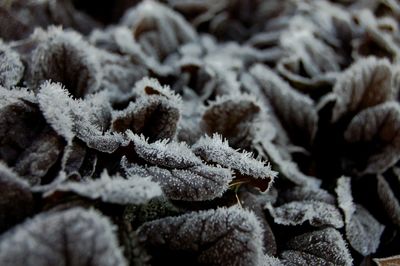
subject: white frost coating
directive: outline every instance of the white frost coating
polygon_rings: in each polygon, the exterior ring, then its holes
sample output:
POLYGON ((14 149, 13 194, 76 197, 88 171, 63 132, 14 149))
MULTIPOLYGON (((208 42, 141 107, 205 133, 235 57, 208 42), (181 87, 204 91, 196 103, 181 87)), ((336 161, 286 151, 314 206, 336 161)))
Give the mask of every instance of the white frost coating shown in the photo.
POLYGON ((61 183, 45 194, 47 196, 59 191, 76 193, 78 195, 92 199, 99 199, 104 202, 124 205, 127 204, 141 204, 145 203, 152 198, 163 195, 159 185, 151 180, 149 177, 129 176, 125 179, 117 175, 117 176, 110 177, 105 170, 101 175, 100 179, 88 181, 89 182, 73 182, 61 183))
POLYGON ((107 116, 109 105, 104 104, 107 94, 100 92, 98 96, 94 95, 84 100, 76 100, 72 99, 68 92, 63 88, 61 84, 57 83, 46 82, 42 85, 38 94, 39 106, 47 121, 53 128, 60 135, 70 142, 75 136, 84 141, 90 147, 105 152, 113 152, 121 145, 127 145, 125 139, 121 134, 108 132, 104 132, 101 124, 103 123, 107 116))
POLYGON ((20 225, 3 235, 0 241, 0 264, 3 266, 26 266, 49 265, 69 265, 82 266, 86 265, 101 266, 128 265, 118 245, 117 239, 114 233, 115 228, 106 217, 93 210, 85 210, 81 208, 75 208, 60 212, 43 213, 20 225))
POLYGON ((197 165, 201 165, 202 161, 192 152, 185 142, 170 142, 166 139, 157 141, 149 144, 143 135, 138 136, 129 131, 127 133, 127 137, 132 141, 135 146, 135 152, 142 158, 143 158, 150 163, 165 167, 181 168, 185 168, 190 167, 197 165))
POLYGON ((327 225, 332 226, 336 228, 340 228, 344 226, 343 220, 341 215, 338 209, 333 205, 324 202, 314 201, 292 201, 294 202, 287 203, 277 207, 273 207, 269 202, 266 206, 273 218, 275 223, 279 224, 288 225, 298 225, 302 224, 307 221, 313 226, 322 226, 327 225))
POLYGON ((351 182, 350 178, 345 176, 341 176, 337 181, 337 186, 335 190, 335 191, 338 196, 338 205, 343 211, 345 215, 345 218, 346 224, 355 212, 355 208, 352 195, 351 192, 351 186, 350 182, 351 182))
POLYGON ((135 83, 135 87, 132 90, 140 95, 159 95, 164 96, 168 99, 172 101, 172 102, 175 106, 179 106, 179 109, 181 109, 182 103, 182 99, 180 95, 172 91, 168 85, 166 85, 162 86, 157 79, 153 78, 145 77, 135 83))
POLYGON ((25 68, 22 62, 21 62, 19 54, 12 50, 9 46, 5 44, 0 40, 0 86, 3 86, 8 89, 18 84, 18 82, 22 79, 24 72, 25 68))
POLYGON ((39 106, 41 110, 43 115, 47 121, 53 128, 56 132, 63 136, 68 142, 71 142, 74 136, 73 129, 74 122, 71 113, 71 109, 77 108, 74 102, 70 97, 69 92, 62 87, 62 84, 58 83, 45 82, 41 87, 37 97, 38 97, 39 106))
POLYGON ((351 192, 351 181, 349 177, 342 176, 337 182, 337 186, 335 190, 338 196, 338 201, 339 207, 343 210, 345 218, 345 226, 347 238, 354 249, 363 255, 366 256, 375 252, 380 244, 380 238, 384 228, 364 207, 358 204, 354 204, 351 192))
POLYGON ((213 167, 202 164, 184 168, 163 168, 156 166, 152 166, 144 167, 133 163, 129 163, 125 157, 121 160, 121 164, 127 174, 132 175, 151 176, 153 180, 159 183, 163 191, 168 198, 175 200, 198 201, 211 200, 221 196, 228 189, 229 185, 233 178, 231 173, 228 169, 217 167, 213 167))
POLYGON ((261 226, 254 213, 250 212, 238 207, 233 207, 229 208, 220 208, 213 210, 194 212, 175 217, 168 217, 143 224, 139 229, 138 233, 140 240, 153 247, 165 247, 171 250, 191 251, 195 253, 195 258, 200 264, 215 265, 242 265, 255 266, 262 265, 265 260, 262 247, 263 235, 261 226))
POLYGON ((227 167, 243 175, 250 176, 257 179, 265 179, 269 178, 271 181, 277 176, 277 172, 273 171, 268 163, 266 166, 265 163, 254 158, 252 154, 247 152, 239 152, 230 147, 229 146, 227 141, 222 139, 220 135, 214 133, 213 137, 205 136, 199 139, 198 142, 193 145, 192 149, 195 154, 199 156, 207 162, 218 164, 224 167, 227 167))

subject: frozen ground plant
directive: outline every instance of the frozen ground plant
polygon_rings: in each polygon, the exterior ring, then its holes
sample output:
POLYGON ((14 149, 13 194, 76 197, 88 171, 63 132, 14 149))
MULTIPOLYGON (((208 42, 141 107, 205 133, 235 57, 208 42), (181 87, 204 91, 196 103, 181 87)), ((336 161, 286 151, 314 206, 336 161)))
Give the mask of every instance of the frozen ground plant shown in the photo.
POLYGON ((0 266, 53 266, 194 265, 239 266, 400 265, 400 30, 400 2, 395 0, 287 0, 122 0, 2 0, 0 4, 0 266))

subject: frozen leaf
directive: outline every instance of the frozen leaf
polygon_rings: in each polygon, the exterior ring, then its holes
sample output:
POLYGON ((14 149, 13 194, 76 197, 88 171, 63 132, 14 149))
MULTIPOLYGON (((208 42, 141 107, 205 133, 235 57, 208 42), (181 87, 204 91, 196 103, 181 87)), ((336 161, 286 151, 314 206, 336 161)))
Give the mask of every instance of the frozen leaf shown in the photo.
POLYGON ((347 238, 354 249, 363 255, 366 256, 375 252, 380 244, 380 238, 385 227, 379 223, 362 205, 354 204, 351 192, 351 187, 350 178, 343 176, 338 180, 336 190, 338 197, 338 205, 343 211, 345 219, 345 226, 347 238))
POLYGON ((383 258, 374 258, 373 261, 379 266, 395 266, 400 265, 400 255, 397 255, 395 256, 383 258))
POLYGON ((142 49, 149 55, 161 62, 170 54, 177 51, 178 47, 184 43, 196 41, 197 37, 196 33, 180 14, 170 9, 166 6, 155 1, 148 0, 142 2, 133 9, 127 12, 121 22, 131 28, 136 41, 140 43, 142 49))
POLYGON ((239 152, 230 147, 225 139, 225 142, 220 135, 214 134, 212 138, 206 136, 201 138, 198 142, 194 144, 192 148, 195 154, 199 156, 209 164, 216 164, 233 170, 235 175, 235 182, 244 183, 249 183, 263 191, 268 190, 277 174, 277 172, 273 171, 270 165, 265 165, 265 163, 254 158, 251 153, 243 152, 239 152))
POLYGON ((18 53, 14 51, 6 45, 0 42, 0 85, 6 88, 10 88, 18 84, 22 78, 25 68, 21 61, 18 53))
POLYGON ((345 140, 351 144, 350 148, 352 152, 350 159, 355 161, 357 169, 361 174, 369 174, 382 173, 397 162, 400 157, 400 107, 398 103, 394 102, 388 102, 368 109, 361 112, 351 120, 344 134, 345 140))
POLYGON ((181 256, 177 257, 173 257, 174 252, 189 252, 192 260, 190 264, 196 263, 211 265, 260 265, 263 259, 262 240, 262 230, 254 214, 236 207, 231 207, 186 214, 178 217, 169 217, 143 224, 139 229, 138 235, 141 242, 156 252, 167 249, 170 254, 169 261, 172 262, 181 259, 181 256))
POLYGON ((0 233, 3 232, 16 224, 20 222, 28 216, 33 213, 34 205, 33 201, 33 197, 28 183, 21 179, 10 169, 2 163, 0 161, 0 233))
POLYGON ((400 227, 400 204, 398 199, 388 183, 383 176, 379 175, 378 174, 377 181, 378 179, 377 187, 378 195, 381 201, 386 212, 389 216, 394 224, 395 224, 400 227))
POLYGON ((295 201, 284 204, 273 208, 271 204, 267 204, 267 208, 274 219, 274 222, 278 224, 289 225, 299 225, 304 223, 307 221, 313 226, 323 226, 328 225, 337 228, 343 227, 343 222, 342 217, 338 209, 334 205, 319 201, 295 201))
POLYGON ((128 174, 134 174, 142 176, 151 176, 154 181, 158 182, 167 196, 172 199, 181 200, 192 200, 197 201, 210 200, 221 196, 228 189, 228 185, 232 180, 232 175, 230 171, 224 168, 206 165, 196 156, 185 143, 181 143, 162 141, 157 141, 149 144, 144 137, 136 135, 128 131, 127 134, 134 148, 136 154, 140 159, 153 166, 144 167, 134 163, 130 163, 125 157, 122 161, 122 166, 128 174))
POLYGON ((332 93, 336 96, 337 100, 332 112, 332 121, 335 122, 343 116, 347 114, 354 114, 364 109, 377 105, 393 98, 393 93, 391 85, 391 80, 392 76, 391 67, 388 61, 384 59, 377 59, 373 57, 369 57, 365 59, 361 59, 356 62, 339 76, 333 89, 332 93))
POLYGON ((101 174, 100 179, 92 180, 85 182, 68 182, 59 184, 50 191, 45 193, 47 196, 57 192, 74 193, 83 197, 89 198, 94 200, 98 199, 104 202, 124 205, 129 204, 142 204, 154 197, 160 196, 162 194, 160 186, 153 182, 148 178, 136 176, 129 176, 125 179, 117 175, 110 177, 106 171, 101 174))
POLYGON ((170 168, 186 169, 195 166, 202 165, 202 161, 196 156, 184 142, 179 143, 173 142, 168 143, 168 140, 160 140, 152 143, 148 143, 144 136, 139 136, 128 131, 128 136, 132 142, 136 153, 147 162, 156 165, 163 167, 170 168))
POLYGON ((108 117, 110 112, 110 108, 107 95, 103 93, 98 93, 86 98, 85 100, 75 100, 71 98, 69 94, 61 85, 62 84, 46 82, 40 88, 38 95, 39 105, 47 121, 55 131, 65 138, 70 143, 75 136, 82 141, 89 147, 104 152, 110 153, 116 150, 120 145, 125 144, 125 140, 123 136, 117 133, 112 133, 103 129, 107 124, 108 117))
POLYGON ((221 196, 228 188, 229 184, 232 180, 232 176, 229 170, 222 168, 209 166, 202 164, 184 168, 163 168, 156 166, 149 166, 145 167, 133 163, 129 163, 126 159, 122 159, 122 165, 128 175, 152 176, 150 177, 161 186, 164 193, 167 197, 174 200, 195 201, 200 201, 211 200, 221 196))
POLYGON ((100 74, 101 74, 98 62, 94 53, 90 50, 94 48, 84 41, 80 35, 74 32, 65 32, 58 28, 50 28, 45 37, 31 54, 29 69, 29 83, 34 89, 38 88, 44 81, 49 80, 56 82, 61 82, 74 97, 82 98, 87 94, 93 93, 99 89, 100 74))
POLYGON ((136 101, 130 103, 128 107, 121 111, 115 111, 112 115, 112 130, 119 132, 124 132, 128 129, 137 134, 142 134, 151 139, 151 140, 173 138, 177 129, 177 125, 180 118, 181 101, 179 97, 172 92, 168 87, 162 87, 157 80, 153 79, 144 78, 136 84, 134 91, 140 95, 136 101))
POLYGON ((288 250, 284 251, 281 255, 283 264, 286 265, 326 265, 342 265, 349 266, 353 265, 352 258, 344 240, 339 232, 332 228, 327 228, 321 230, 308 233, 295 237, 287 243, 288 250))
POLYGON ((316 133, 318 116, 314 104, 310 98, 294 90, 276 74, 271 70, 263 65, 257 64, 249 70, 251 74, 260 88, 260 92, 267 100, 272 111, 282 124, 293 143, 293 144, 306 146, 312 143, 313 140, 316 133))
POLYGON ((37 97, 39 105, 41 109, 43 115, 56 132, 65 138, 69 142, 73 139, 74 135, 73 131, 73 127, 74 121, 71 112, 74 102, 69 97, 69 93, 64 89, 63 89, 61 84, 44 83, 41 87, 37 97))
POLYGON ((93 210, 86 210, 79 208, 73 208, 62 212, 46 213, 41 214, 30 220, 20 225, 13 230, 6 233, 2 238, 0 242, 0 264, 5 266, 40 265, 94 265, 99 266, 126 265, 126 262, 118 245, 118 242, 114 234, 114 228, 108 219, 93 210))
POLYGON ((255 98, 244 94, 234 94, 230 95, 225 95, 210 103, 210 104, 204 112, 202 116, 202 128, 208 135, 212 135, 214 133, 218 133, 228 140, 230 146, 237 148, 246 148, 251 146, 253 138, 254 138, 257 130, 257 121, 260 117, 261 109, 261 105, 257 102, 255 98))

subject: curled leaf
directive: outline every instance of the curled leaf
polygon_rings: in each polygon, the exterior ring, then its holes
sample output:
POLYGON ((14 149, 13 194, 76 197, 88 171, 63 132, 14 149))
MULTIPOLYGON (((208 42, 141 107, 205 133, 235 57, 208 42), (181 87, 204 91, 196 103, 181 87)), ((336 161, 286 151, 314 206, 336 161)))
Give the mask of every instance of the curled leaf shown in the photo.
POLYGON ((100 151, 110 153, 114 151, 121 145, 125 145, 125 140, 123 136, 119 134, 104 130, 105 125, 106 126, 109 119, 110 108, 107 95, 103 93, 99 93, 80 101, 72 99, 67 91, 63 88, 61 84, 57 83, 46 82, 41 87, 38 95, 39 105, 47 121, 52 127, 57 132, 69 142, 75 137, 83 141, 89 148, 93 148, 100 151))
POLYGON ((108 219, 93 210, 85 210, 80 208, 76 208, 61 212, 47 213, 41 214, 17 227, 3 236, 0 242, 0 264, 5 266, 40 265, 75 265, 79 266, 88 265, 108 266, 115 265, 127 265, 119 246, 113 231, 113 227, 108 219))
POLYGON ((204 112, 202 116, 202 128, 208 135, 212 135, 214 133, 218 133, 228 140, 230 146, 237 148, 245 148, 250 146, 257 130, 257 118, 258 120, 261 112, 261 106, 256 100, 256 99, 248 95, 238 95, 234 94, 232 95, 222 96, 215 101, 210 103, 210 104, 204 112))
POLYGON ((95 49, 85 42, 80 35, 74 32, 65 32, 57 28, 51 28, 44 38, 32 53, 31 57, 31 61, 29 69, 29 79, 30 85, 34 88, 38 88, 44 81, 49 80, 56 82, 61 82, 74 97, 82 98, 87 94, 96 92, 99 88, 100 72, 98 63, 91 49, 95 49))
POLYGON ((388 102, 383 104, 364 110, 352 119, 344 134, 345 140, 353 146, 348 147, 351 148, 350 159, 355 162, 357 169, 361 174, 376 173, 382 173, 397 162, 400 157, 400 127, 400 105, 395 102, 388 102))
POLYGON ((212 265, 260 265, 263 259, 262 242, 262 230, 256 218, 252 213, 236 207, 232 207, 191 213, 176 217, 169 217, 143 224, 139 229, 138 233, 140 241, 150 248, 156 253, 164 249, 168 250, 170 257, 165 258, 171 262, 179 258, 173 257, 174 251, 189 252, 193 261, 186 263, 198 263, 212 265))
POLYGON ((311 144, 316 133, 317 125, 317 112, 312 100, 308 97, 294 90, 276 74, 271 70, 263 65, 257 64, 250 69, 250 73, 254 78, 260 89, 261 96, 266 98, 268 106, 269 105, 273 113, 278 119, 294 144, 305 146, 311 144))
POLYGON ((362 205, 354 204, 351 189, 350 178, 343 176, 338 180, 336 190, 338 197, 338 205, 343 211, 345 219, 345 223, 346 235, 352 247, 364 256, 374 253, 377 249, 380 243, 380 238, 385 227, 379 223, 362 205))
POLYGON ((357 61, 338 77, 338 78, 332 92, 336 96, 337 100, 332 112, 332 121, 335 122, 340 118, 346 114, 354 114, 366 108, 377 105, 393 98, 393 93, 391 85, 391 78, 392 76, 391 67, 388 61, 383 59, 377 59, 373 57, 369 57, 357 61))
POLYGON ((154 57, 159 61, 163 61, 169 54, 175 52, 181 44, 195 41, 197 37, 196 33, 185 20, 181 15, 175 12, 164 5, 155 1, 148 0, 142 2, 124 16, 122 20, 124 25, 129 26, 132 30, 135 40, 140 43, 143 50, 150 56, 154 57))
POLYGON ((134 102, 131 102, 127 108, 121 111, 114 112, 112 115, 112 130, 119 132, 124 132, 129 129, 134 133, 144 135, 152 140, 161 139, 172 138, 175 134, 180 116, 181 101, 179 97, 174 94, 168 87, 162 87, 157 80, 145 78, 135 84, 134 91, 140 95, 138 99, 134 102))

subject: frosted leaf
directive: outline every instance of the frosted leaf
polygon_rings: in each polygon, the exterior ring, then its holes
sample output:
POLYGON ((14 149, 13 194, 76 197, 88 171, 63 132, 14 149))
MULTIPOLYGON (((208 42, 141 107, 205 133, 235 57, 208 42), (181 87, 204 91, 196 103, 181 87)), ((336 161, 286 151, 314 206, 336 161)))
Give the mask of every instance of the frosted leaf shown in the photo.
POLYGON ((383 176, 379 175, 378 174, 377 181, 378 179, 377 186, 378 195, 383 206, 386 212, 391 219, 393 223, 397 225, 398 226, 400 226, 400 204, 395 194, 388 183, 383 176))
POLYGON ((104 152, 110 153, 114 151, 121 145, 126 145, 125 140, 123 136, 117 133, 113 133, 103 130, 107 123, 108 117, 110 107, 108 103, 106 94, 99 93, 89 97, 84 100, 75 100, 71 98, 69 94, 60 84, 47 82, 42 85, 38 94, 39 104, 42 111, 47 121, 55 131, 65 138, 69 143, 74 136, 85 142, 88 147, 104 152))
POLYGON ((50 191, 46 192, 46 196, 52 195, 54 193, 59 192, 74 193, 81 196, 95 200, 99 199, 103 202, 125 205, 128 204, 142 204, 154 197, 160 196, 162 194, 160 186, 148 178, 136 176, 129 176, 125 179, 117 175, 110 177, 106 171, 101 174, 100 179, 90 180, 86 182, 68 182, 59 184, 50 191))
POLYGON ((327 225, 332 226, 336 228, 340 228, 344 225, 342 217, 338 209, 334 205, 323 202, 317 201, 295 201, 283 204, 277 207, 272 207, 271 203, 266 205, 266 206, 273 218, 275 223, 279 224, 288 225, 299 225, 305 223, 307 220, 310 224, 310 225, 318 227, 327 225))
POLYGON ((98 62, 91 49, 90 45, 84 41, 80 35, 74 32, 65 32, 58 28, 50 28, 46 34, 46 38, 40 42, 36 49, 32 52, 29 67, 29 83, 34 88, 38 88, 44 81, 49 80, 56 82, 61 82, 74 97, 82 98, 87 94, 95 92, 99 89, 100 71, 98 62))
POLYGON ((175 142, 170 142, 169 144, 167 140, 157 141, 152 143, 148 143, 144 137, 128 132, 127 134, 129 139, 132 141, 136 153, 147 162, 153 164, 163 167, 184 169, 195 166, 202 165, 202 161, 196 156, 184 142, 179 143, 175 142))
POLYGON ((373 57, 365 58, 357 61, 339 76, 333 89, 332 93, 336 96, 337 100, 332 112, 332 121, 335 122, 340 118, 346 114, 354 114, 366 108, 377 105, 393 98, 393 93, 391 85, 391 80, 392 76, 391 67, 388 61, 383 59, 377 59, 373 57))
POLYGON ((351 144, 352 153, 350 159, 356 162, 357 169, 361 174, 376 173, 382 173, 397 162, 400 157, 400 107, 398 103, 394 102, 388 102, 377 106, 366 109, 353 118, 347 128, 344 134, 345 140, 351 144))
POLYGON ((296 187, 290 190, 285 191, 278 196, 286 202, 297 201, 316 201, 323 202, 334 205, 336 201, 335 197, 327 192, 327 191, 317 187, 307 186, 296 186, 296 187))
POLYGON ((167 87, 162 87, 157 80, 145 78, 136 83, 134 91, 140 95, 135 102, 130 102, 128 107, 121 111, 115 111, 112 115, 112 130, 119 132, 124 132, 129 129, 135 133, 144 135, 152 140, 160 139, 173 138, 177 129, 177 125, 180 118, 181 99, 176 95, 167 87))
POLYGON ((3 232, 16 224, 20 222, 28 216, 33 213, 34 206, 33 197, 28 183, 21 179, 10 169, 1 162, 0 163, 0 232, 3 232))
POLYGON ((38 102, 41 109, 43 115, 46 119, 49 124, 53 127, 53 129, 66 139, 67 141, 71 141, 74 137, 73 128, 74 121, 71 113, 71 109, 74 108, 74 102, 68 97, 69 93, 61 87, 61 84, 54 84, 47 82, 42 85, 37 96, 38 102))
POLYGON ((223 168, 213 167, 202 164, 181 169, 162 168, 157 166, 149 166, 145 167, 133 163, 129 163, 124 157, 121 163, 127 174, 132 175, 149 176, 162 187, 163 193, 169 198, 173 200, 200 201, 211 200, 221 196, 228 189, 229 184, 232 180, 232 176, 229 170, 223 168))
POLYGON ((0 41, 0 85, 6 88, 10 88, 18 84, 22 78, 24 73, 25 68, 21 61, 18 53, 12 50, 6 45, 0 41))
POLYGON ((94 265, 98 266, 127 265, 114 234, 114 228, 108 219, 93 210, 86 210, 79 208, 73 208, 62 212, 44 213, 39 215, 8 232, 3 236, 0 242, 0 264, 5 266, 40 265, 94 265))
POLYGON ((295 88, 304 93, 312 94, 315 93, 319 93, 324 90, 325 87, 331 87, 335 82, 339 72, 328 72, 321 75, 310 77, 301 75, 302 73, 302 61, 298 56, 294 55, 280 60, 277 65, 277 71, 295 88))
POLYGON ((395 256, 383 258, 374 258, 373 260, 377 265, 378 266, 395 266, 400 264, 400 255, 397 255, 395 256))
POLYGON ((163 249, 168 251, 170 255, 166 260, 171 262, 182 259, 181 256, 177 257, 173 257, 174 252, 190 252, 192 261, 186 264, 191 264, 196 263, 211 265, 261 265, 264 256, 262 248, 262 230, 254 214, 236 207, 231 207, 185 214, 177 217, 169 217, 143 224, 139 229, 138 233, 140 241, 157 253, 163 249))
POLYGON ((345 229, 347 238, 354 249, 363 255, 366 256, 375 252, 380 244, 380 238, 385 227, 379 223, 362 205, 354 204, 351 190, 350 178, 344 176, 338 179, 336 190, 338 197, 338 205, 343 211, 345 219, 345 229))
POLYGON ((133 9, 127 12, 122 19, 122 24, 129 26, 132 30, 135 40, 140 43, 141 47, 145 52, 147 54, 155 58, 159 61, 163 61, 165 57, 174 52, 177 51, 178 47, 184 43, 196 41, 197 37, 196 33, 190 25, 184 19, 180 14, 170 9, 166 6, 155 1, 148 0, 140 3, 133 9))
POLYGON ((344 240, 339 232, 332 228, 327 228, 321 230, 315 231, 298 236, 297 236, 290 240, 287 244, 288 249, 281 254, 282 260, 281 260, 284 265, 335 265, 342 265, 349 266, 353 265, 352 258, 344 240))
POLYGON ((237 148, 246 148, 250 146, 257 130, 257 121, 260 115, 261 109, 260 103, 257 102, 255 98, 244 94, 233 94, 220 97, 209 105, 202 115, 202 128, 208 135, 212 135, 214 133, 218 133, 228 140, 230 146, 237 148))
POLYGON ((277 172, 273 171, 270 165, 265 165, 265 162, 260 161, 252 157, 252 153, 243 152, 239 152, 230 147, 227 142, 222 139, 218 134, 214 134, 212 138, 208 136, 203 137, 191 147, 195 154, 199 156, 208 163, 220 165, 233 170, 237 181, 245 183, 249 183, 259 188, 263 191, 267 190, 271 185, 274 179, 277 176, 277 172))
POLYGON ((308 97, 294 90, 276 74, 271 70, 263 65, 257 64, 249 70, 251 74, 254 78, 261 90, 262 95, 267 98, 269 104, 273 112, 282 124, 293 143, 299 145, 308 145, 313 141, 317 127, 317 120, 318 118, 316 109, 311 99, 308 97))
POLYGON ((45 176, 56 163, 59 159, 65 144, 61 137, 58 136, 54 131, 50 130, 43 130, 37 137, 20 155, 17 162, 14 166, 15 171, 21 176, 30 181, 30 183, 36 183, 36 180, 40 180, 40 178, 45 176))
POLYGON ((281 261, 277 258, 271 256, 265 255, 261 265, 264 266, 284 266, 281 261))

